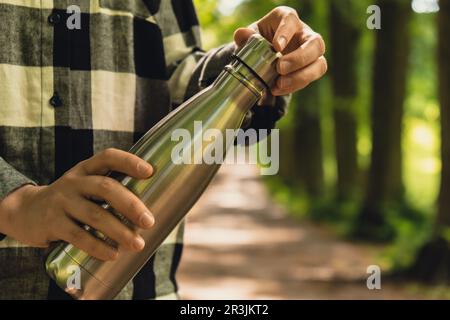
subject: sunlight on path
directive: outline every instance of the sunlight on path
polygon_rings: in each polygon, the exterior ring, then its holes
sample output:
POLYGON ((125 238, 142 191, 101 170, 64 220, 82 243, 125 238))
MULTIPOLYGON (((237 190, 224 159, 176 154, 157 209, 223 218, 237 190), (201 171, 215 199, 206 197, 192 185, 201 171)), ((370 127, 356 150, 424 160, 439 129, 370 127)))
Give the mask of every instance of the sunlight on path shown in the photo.
POLYGON ((189 214, 185 238, 186 245, 178 277, 182 299, 347 299, 420 298, 404 288, 382 283, 382 291, 369 291, 366 286, 366 267, 374 263, 374 256, 380 250, 373 246, 350 243, 338 239, 324 229, 288 217, 282 208, 272 202, 255 167, 234 165, 223 167, 208 190, 189 214))

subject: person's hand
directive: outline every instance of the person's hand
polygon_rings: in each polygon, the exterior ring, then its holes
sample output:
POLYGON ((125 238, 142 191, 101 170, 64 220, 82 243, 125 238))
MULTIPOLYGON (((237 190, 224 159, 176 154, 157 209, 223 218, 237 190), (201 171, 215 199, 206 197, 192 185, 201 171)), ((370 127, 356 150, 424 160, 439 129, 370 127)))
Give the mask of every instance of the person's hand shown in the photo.
POLYGON ((118 243, 120 249, 139 251, 145 246, 144 240, 136 233, 122 223, 110 213, 89 199, 102 199, 126 217, 138 227, 148 229, 154 224, 154 218, 145 205, 130 191, 117 181, 105 175, 110 171, 120 172, 138 179, 150 178, 153 171, 152 166, 138 157, 129 153, 114 149, 108 149, 89 159, 79 163, 51 185, 45 186, 38 186, 26 185, 11 193, 0 202, 0 224, 1 232, 25 244, 35 247, 47 247, 52 241, 63 240, 70 243, 91 255, 102 260, 114 260, 118 254, 118 250, 97 239, 81 227, 77 222, 88 225, 104 234, 118 243))
POLYGON ((274 45, 275 50, 283 53, 283 57, 279 59, 277 66, 277 70, 280 75, 271 91, 274 96, 286 95, 302 89, 314 81, 322 77, 327 72, 327 62, 324 56, 325 50, 325 44, 321 36, 312 30, 308 25, 301 21, 296 11, 289 7, 282 6, 276 8, 261 19, 250 26, 251 27, 237 29, 234 35, 235 44, 239 47, 243 46, 251 35, 258 32, 274 45))

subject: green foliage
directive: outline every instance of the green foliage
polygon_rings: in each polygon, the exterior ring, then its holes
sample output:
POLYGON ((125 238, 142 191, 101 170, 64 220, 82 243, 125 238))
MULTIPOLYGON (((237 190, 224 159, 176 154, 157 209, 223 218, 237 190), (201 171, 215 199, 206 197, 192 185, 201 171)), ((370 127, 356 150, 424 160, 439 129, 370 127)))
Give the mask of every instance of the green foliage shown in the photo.
POLYGON ((390 217, 390 224, 396 231, 396 239, 387 248, 384 252, 381 258, 385 263, 388 269, 398 272, 408 269, 414 262, 418 251, 425 242, 429 240, 432 233, 432 219, 424 219, 421 221, 415 221, 399 217, 397 214, 390 217))
MULTIPOLYGON (((429 237, 434 216, 440 170, 439 145, 439 106, 437 97, 436 60, 436 35, 435 14, 414 14, 411 25, 412 42, 404 119, 403 138, 403 162, 407 204, 385 210, 389 228, 395 230, 396 237, 381 259, 394 268, 403 268, 412 262, 418 249, 429 237)), ((364 0, 339 0, 339 8, 354 25, 360 27, 361 43, 358 49, 358 58, 357 65, 359 94, 355 103, 355 111, 358 121, 358 157, 361 174, 360 184, 351 199, 343 200, 335 199, 336 162, 334 152, 334 132, 331 108, 332 96, 328 79, 322 80, 320 99, 317 103, 317 111, 320 115, 322 131, 326 190, 321 197, 310 198, 300 184, 296 184, 288 175, 266 178, 267 184, 275 199, 286 205, 289 211, 295 216, 328 222, 342 235, 348 235, 355 226, 355 217, 361 202, 365 183, 365 173, 369 165, 371 148, 370 111, 371 91, 372 69, 375 31, 366 29, 367 7, 374 1, 364 0)), ((261 17, 278 5, 289 5, 298 9, 300 16, 315 30, 321 33, 329 43, 328 20, 330 1, 336 0, 289 0, 285 1, 271 0, 244 0, 240 1, 218 0, 195 0, 203 29, 205 48, 211 48, 225 42, 232 41, 233 32, 239 27, 247 26, 261 17), (223 7, 226 1, 239 3, 233 11, 224 12, 223 7)), ((281 137, 291 134, 295 119, 295 109, 302 106, 301 94, 294 97, 288 114, 278 125, 282 129, 281 137)))
POLYGON ((438 190, 439 175, 441 165, 439 155, 440 140, 439 133, 439 103, 437 97, 436 55, 435 51, 436 45, 436 36, 435 15, 416 14, 411 26, 412 38, 412 49, 410 61, 411 66, 407 90, 407 96, 405 108, 403 149, 405 157, 405 169, 404 178, 406 183, 407 195, 412 204, 426 211, 432 209, 438 190))
POLYGON ((208 49, 224 43, 232 41, 232 37, 235 30, 240 27, 245 27, 256 21, 262 17, 275 7, 284 3, 284 1, 272 0, 261 1, 253 0, 194 0, 203 30, 203 37, 205 48, 208 49), (238 3, 238 7, 230 12, 222 12, 221 9, 227 2, 238 3))
POLYGON ((375 2, 372 0, 339 0, 337 8, 339 9, 347 21, 349 21, 355 26, 365 26, 367 17, 368 16, 364 14, 369 6, 375 2))

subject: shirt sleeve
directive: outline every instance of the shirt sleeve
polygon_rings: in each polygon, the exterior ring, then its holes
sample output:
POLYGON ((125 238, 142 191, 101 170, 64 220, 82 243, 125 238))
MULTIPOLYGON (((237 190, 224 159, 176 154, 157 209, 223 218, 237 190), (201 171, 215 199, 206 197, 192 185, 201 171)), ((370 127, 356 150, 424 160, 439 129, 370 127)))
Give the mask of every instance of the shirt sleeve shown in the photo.
MULTIPOLYGON (((0 156, 0 201, 4 199, 7 195, 11 193, 17 189, 25 185, 30 184, 36 185, 37 184, 18 171, 10 165, 0 156)), ((0 241, 4 239, 5 235, 0 234, 0 241)))
MULTIPOLYGON (((221 72, 226 64, 231 62, 233 53, 235 52, 235 45, 230 43, 206 52, 198 50, 193 52, 179 63, 172 73, 169 82, 172 99, 176 107, 203 89, 211 85, 221 72)), ((255 105, 246 115, 242 128, 245 129, 266 129, 270 130, 274 128, 277 121, 286 114, 290 96, 283 96, 270 99, 261 105, 255 105)))

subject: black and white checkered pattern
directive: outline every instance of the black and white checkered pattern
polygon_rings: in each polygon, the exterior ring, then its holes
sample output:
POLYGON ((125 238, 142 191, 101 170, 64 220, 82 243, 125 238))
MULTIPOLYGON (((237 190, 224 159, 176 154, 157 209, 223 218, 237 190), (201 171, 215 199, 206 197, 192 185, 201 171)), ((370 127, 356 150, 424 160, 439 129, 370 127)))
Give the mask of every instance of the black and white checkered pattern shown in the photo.
MULTIPOLYGON (((207 53, 201 51, 198 22, 193 4, 190 0, 0 0, 0 199, 25 183, 50 184, 77 163, 108 147, 126 150, 142 135, 168 113, 215 78, 229 60, 234 49, 234 45, 226 45, 207 53), (71 4, 81 7, 81 29, 69 30, 65 24, 69 15, 65 11, 71 4)), ((26 246, 7 236, 0 244, 0 298, 29 299, 62 298, 66 297, 47 277, 43 268, 44 251, 26 246)), ((143 299, 176 297, 177 288, 175 274, 181 256, 183 225, 180 225, 165 242, 156 254, 118 297, 123 298, 143 299)), ((247 119, 247 125, 255 127, 272 127, 285 111, 285 101, 279 98, 275 107, 254 109, 247 119)))

